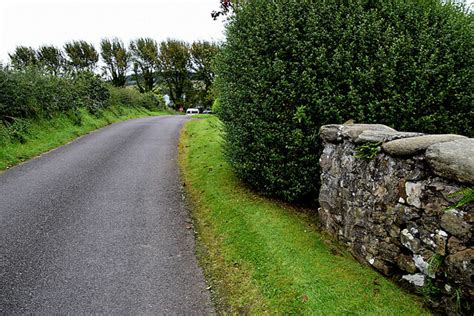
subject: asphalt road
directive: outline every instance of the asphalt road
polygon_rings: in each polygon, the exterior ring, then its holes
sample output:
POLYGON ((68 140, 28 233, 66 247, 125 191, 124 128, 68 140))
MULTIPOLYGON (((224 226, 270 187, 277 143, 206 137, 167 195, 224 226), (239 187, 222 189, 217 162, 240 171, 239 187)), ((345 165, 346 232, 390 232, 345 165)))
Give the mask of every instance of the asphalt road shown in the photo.
POLYGON ((139 119, 113 124, 0 175, 0 314, 159 314, 202 315, 213 313, 207 286, 194 254, 194 239, 188 216, 182 197, 177 160, 179 130, 186 118, 182 115, 139 119))

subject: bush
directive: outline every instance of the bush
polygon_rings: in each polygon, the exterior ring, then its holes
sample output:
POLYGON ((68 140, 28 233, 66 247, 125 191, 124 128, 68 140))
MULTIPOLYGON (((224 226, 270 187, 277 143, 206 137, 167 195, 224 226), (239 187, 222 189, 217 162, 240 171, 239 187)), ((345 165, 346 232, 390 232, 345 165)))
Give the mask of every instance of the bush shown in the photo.
POLYGON ((87 108, 91 113, 95 113, 108 106, 109 93, 107 85, 94 74, 85 72, 77 75, 71 78, 61 77, 45 74, 33 68, 20 71, 13 71, 5 69, 0 69, 0 120, 7 121, 14 119, 27 118, 49 117, 55 113, 66 113, 71 110, 76 111, 80 108, 87 108))
POLYGON ((109 103, 112 105, 116 105, 132 107, 142 107, 152 111, 162 110, 166 108, 162 96, 159 96, 151 92, 143 93, 138 92, 136 89, 130 88, 122 88, 110 87, 111 97, 109 103))
POLYGON ((220 110, 220 103, 218 98, 216 98, 213 103, 212 106, 211 111, 214 113, 218 114, 220 110))
POLYGON ((227 26, 227 40, 216 60, 217 83, 221 107, 219 114, 224 123, 225 135, 225 151, 228 159, 239 177, 265 193, 278 196, 291 201, 313 199, 317 195, 319 173, 318 161, 321 150, 318 132, 320 126, 329 123, 340 123, 352 119, 357 122, 386 124, 400 130, 434 133, 459 133, 473 137, 474 113, 472 99, 474 88, 474 41, 473 14, 465 11, 461 5, 434 0, 357 0, 353 1, 333 0, 249 0, 238 8, 227 26))

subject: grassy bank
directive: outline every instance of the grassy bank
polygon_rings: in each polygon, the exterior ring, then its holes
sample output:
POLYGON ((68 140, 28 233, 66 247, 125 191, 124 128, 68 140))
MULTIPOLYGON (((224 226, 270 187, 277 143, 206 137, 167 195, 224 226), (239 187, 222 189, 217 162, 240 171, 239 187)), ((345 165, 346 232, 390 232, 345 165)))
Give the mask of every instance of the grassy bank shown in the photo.
POLYGON ((82 109, 77 112, 73 112, 69 115, 63 114, 56 114, 47 119, 29 119, 17 120, 7 128, 0 121, 0 170, 2 170, 57 147, 66 143, 80 136, 112 123, 129 119, 155 115, 162 115, 170 113, 162 111, 156 113, 140 107, 111 106, 96 115, 91 114, 86 109, 82 109))
POLYGON ((189 121, 181 133, 180 158, 184 182, 190 198, 198 239, 197 252, 212 289, 215 303, 219 313, 260 314, 264 313, 279 314, 307 314, 330 315, 352 314, 375 315, 417 315, 428 314, 418 299, 406 293, 371 269, 358 263, 346 252, 317 229, 314 212, 300 210, 260 197, 241 185, 233 175, 221 152, 221 139, 219 135, 219 121, 215 118, 189 121))

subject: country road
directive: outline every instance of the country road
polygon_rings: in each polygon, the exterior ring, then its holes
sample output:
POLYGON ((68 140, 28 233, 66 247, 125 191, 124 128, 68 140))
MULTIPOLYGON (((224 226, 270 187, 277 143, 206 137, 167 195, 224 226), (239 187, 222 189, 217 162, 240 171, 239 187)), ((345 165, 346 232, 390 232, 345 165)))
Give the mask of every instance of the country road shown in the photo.
POLYGON ((177 160, 179 131, 186 118, 182 115, 139 119, 118 123, 99 130, 0 175, 0 314, 158 314, 201 315, 212 314, 213 310, 205 281, 194 254, 194 238, 182 197, 177 160))

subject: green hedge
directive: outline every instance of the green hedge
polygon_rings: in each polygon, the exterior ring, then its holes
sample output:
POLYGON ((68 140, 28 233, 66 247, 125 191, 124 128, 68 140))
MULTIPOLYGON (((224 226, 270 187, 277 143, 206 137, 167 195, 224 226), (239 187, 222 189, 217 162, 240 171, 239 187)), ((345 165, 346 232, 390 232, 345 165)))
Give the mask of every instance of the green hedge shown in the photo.
POLYGON ((61 77, 45 74, 34 68, 16 71, 0 68, 0 122, 9 123, 17 119, 23 119, 49 117, 57 113, 64 113, 73 114, 80 109, 87 109, 90 113, 95 114, 112 105, 116 105, 128 107, 144 108, 154 111, 166 108, 161 96, 150 93, 141 94, 134 88, 115 88, 104 82, 95 74, 88 72, 82 72, 70 77, 61 77))
POLYGON ((350 119, 360 123, 383 123, 400 130, 433 133, 459 133, 473 137, 474 114, 472 97, 474 89, 474 18, 461 5, 432 0, 353 0, 249 0, 238 8, 226 28, 227 40, 216 62, 220 107, 219 114, 224 123, 226 155, 239 177, 265 193, 278 196, 291 201, 314 199, 318 189, 318 161, 321 149, 318 132, 320 126, 329 123, 342 123, 350 119))
POLYGON ((77 75, 71 78, 59 77, 45 74, 33 68, 20 71, 13 71, 5 69, 0 69, 0 121, 8 121, 11 119, 18 119, 42 117, 48 117, 55 113, 65 113, 69 111, 76 111, 80 108, 86 108, 92 113, 99 111, 107 106, 110 95, 107 85, 94 74, 85 72, 77 75))
POLYGON ((128 106, 141 107, 149 110, 154 111, 162 110, 166 108, 163 98, 151 92, 141 93, 134 88, 124 88, 110 87, 110 91, 111 95, 109 102, 111 105, 128 106))

